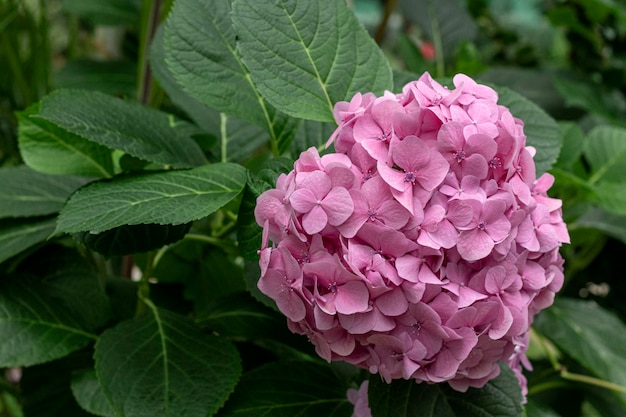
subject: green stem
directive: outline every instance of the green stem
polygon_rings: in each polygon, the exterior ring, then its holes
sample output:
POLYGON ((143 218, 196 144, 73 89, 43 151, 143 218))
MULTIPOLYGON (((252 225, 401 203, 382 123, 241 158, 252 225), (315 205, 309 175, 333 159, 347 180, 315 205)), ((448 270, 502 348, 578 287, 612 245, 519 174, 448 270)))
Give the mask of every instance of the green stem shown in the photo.
POLYGON ((149 65, 148 58, 149 48, 156 31, 159 22, 162 0, 143 0, 142 5, 141 28, 141 34, 139 50, 138 75, 138 82, 137 99, 142 103, 149 105, 152 91, 152 74, 149 65))
POLYGON ((377 44, 381 44, 384 38, 388 21, 395 8, 397 4, 398 0, 389 0, 385 2, 385 5, 383 17, 375 33, 374 39, 377 44))
POLYGON ((231 246, 231 242, 221 239, 217 237, 199 234, 192 233, 188 233, 183 239, 197 241, 210 244, 218 247, 231 246))
POLYGON ((155 252, 151 250, 147 255, 145 266, 141 278, 138 283, 138 293, 137 291, 138 300, 136 310, 136 317, 146 312, 146 308, 147 302, 150 301, 150 286, 149 279, 152 275, 154 266, 155 252))
POLYGON ((436 66, 437 77, 440 78, 445 76, 445 65, 444 52, 441 32, 438 19, 435 12, 433 8, 432 1, 428 1, 428 12, 430 19, 433 39, 433 43, 435 48, 435 52, 436 66))
POLYGON ((565 367, 563 367, 560 372, 560 376, 564 379, 588 384, 618 392, 626 394, 626 387, 614 383, 590 376, 581 374, 571 373, 567 371, 565 367))
POLYGON ((227 126, 228 116, 224 113, 220 113, 220 134, 221 138, 220 142, 221 148, 221 162, 228 162, 227 153, 228 134, 227 130, 227 126))
MULTIPOLYGON (((559 375, 562 379, 566 380, 579 382, 599 387, 626 394, 626 387, 618 384, 600 379, 592 376, 574 373, 570 373, 565 366, 561 364, 556 356, 555 351, 548 346, 548 343, 543 336, 532 329, 537 339, 542 346, 553 368, 559 375)), ((548 382, 536 386, 531 390, 529 388, 529 394, 548 389, 550 384, 557 386, 556 382, 548 382)))

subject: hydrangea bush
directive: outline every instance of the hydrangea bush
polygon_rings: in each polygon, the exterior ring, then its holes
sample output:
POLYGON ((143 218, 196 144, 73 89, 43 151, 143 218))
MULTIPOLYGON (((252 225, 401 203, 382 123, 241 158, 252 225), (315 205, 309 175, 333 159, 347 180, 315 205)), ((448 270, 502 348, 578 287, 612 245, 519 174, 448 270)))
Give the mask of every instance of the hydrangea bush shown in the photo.
POLYGON ((257 287, 276 302, 293 332, 306 335, 323 359, 345 361, 378 374, 387 382, 401 378, 430 383, 446 382, 459 391, 481 386, 499 374, 498 361, 507 361, 526 390, 522 367, 530 368, 524 354, 528 345, 528 331, 536 313, 549 306, 563 283, 563 260, 559 253, 559 246, 570 241, 561 213, 561 201, 546 195, 555 178, 546 173, 536 178, 532 147, 527 146, 522 122, 498 102, 498 93, 462 74, 455 75, 453 90, 442 86, 427 73, 404 86, 400 94, 356 94, 350 102, 339 102, 333 110, 338 127, 329 140, 337 151, 320 156, 315 148, 307 149, 295 162, 293 171, 280 176, 275 187, 258 197, 255 215, 267 238, 260 252, 261 277, 257 287))

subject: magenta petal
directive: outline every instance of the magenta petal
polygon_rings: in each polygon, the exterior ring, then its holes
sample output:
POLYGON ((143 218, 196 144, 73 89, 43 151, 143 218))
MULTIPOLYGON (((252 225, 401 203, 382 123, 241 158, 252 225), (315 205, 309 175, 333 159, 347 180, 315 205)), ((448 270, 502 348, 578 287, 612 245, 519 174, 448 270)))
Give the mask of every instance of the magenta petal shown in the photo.
POLYGON ((292 288, 279 293, 276 298, 276 303, 280 311, 287 317, 293 321, 297 322, 303 320, 306 315, 306 310, 303 301, 292 288))
POLYGON ((493 241, 486 232, 476 229, 469 231, 465 231, 460 234, 457 245, 457 249, 462 258, 470 262, 482 259, 489 255, 493 249, 494 245, 493 241))
POLYGON ((350 281, 338 288, 335 300, 335 307, 338 313, 347 314, 352 314, 366 311, 369 307, 369 293, 366 286, 362 282, 356 281, 350 281))

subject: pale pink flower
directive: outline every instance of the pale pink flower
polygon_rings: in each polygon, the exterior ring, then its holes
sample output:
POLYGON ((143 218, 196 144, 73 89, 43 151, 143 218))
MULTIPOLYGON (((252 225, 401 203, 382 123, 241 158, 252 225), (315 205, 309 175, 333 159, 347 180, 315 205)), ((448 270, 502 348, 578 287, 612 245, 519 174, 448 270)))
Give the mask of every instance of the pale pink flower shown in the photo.
MULTIPOLYGON (((524 354, 528 344, 528 334, 534 315, 551 304, 564 279, 560 246, 570 240, 561 212, 561 201, 546 195, 555 179, 547 173, 537 179, 533 157, 536 150, 526 145, 522 121, 515 118, 507 108, 497 104, 497 92, 461 74, 454 77, 454 90, 443 87, 426 74, 405 86, 400 94, 357 94, 350 102, 338 103, 334 113, 339 126, 328 142, 334 142, 336 152, 320 156, 315 147, 303 152, 294 164, 294 171, 279 176, 276 187, 259 196, 254 218, 264 230, 258 258, 262 274, 257 287, 276 302, 291 331, 306 335, 326 361, 342 360, 376 373, 387 382, 400 378, 430 383, 446 382, 457 391, 483 386, 499 374, 499 362, 509 363, 525 391, 526 381, 521 369, 531 367, 524 354)), ((357 390, 348 391, 349 400, 355 405, 355 417, 369 417, 366 382, 357 390)))

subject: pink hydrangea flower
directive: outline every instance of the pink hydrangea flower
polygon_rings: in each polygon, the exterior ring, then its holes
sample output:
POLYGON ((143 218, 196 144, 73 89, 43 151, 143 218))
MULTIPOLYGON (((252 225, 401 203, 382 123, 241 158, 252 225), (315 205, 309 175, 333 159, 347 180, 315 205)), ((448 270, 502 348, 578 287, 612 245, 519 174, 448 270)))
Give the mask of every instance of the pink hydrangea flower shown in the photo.
MULTIPOLYGON (((536 179, 533 148, 526 145, 522 122, 499 104, 497 92, 461 74, 454 77, 454 89, 445 88, 426 74, 405 86, 400 94, 358 94, 349 102, 337 103, 334 112, 338 127, 329 140, 337 151, 321 157, 314 147, 302 153, 290 173, 281 175, 275 187, 259 196, 254 214, 259 225, 264 228, 259 289, 274 300, 293 331, 307 336, 323 359, 345 361, 380 375, 386 382, 399 378, 431 383, 446 382, 459 391, 482 386, 499 374, 498 362, 507 363, 526 387, 522 369, 531 367, 524 354, 534 315, 550 305, 563 282, 563 261, 558 248, 570 240, 561 213, 561 201, 546 195, 555 178, 547 173, 536 179)), ((357 417, 368 415, 366 383, 349 393, 357 417)))

